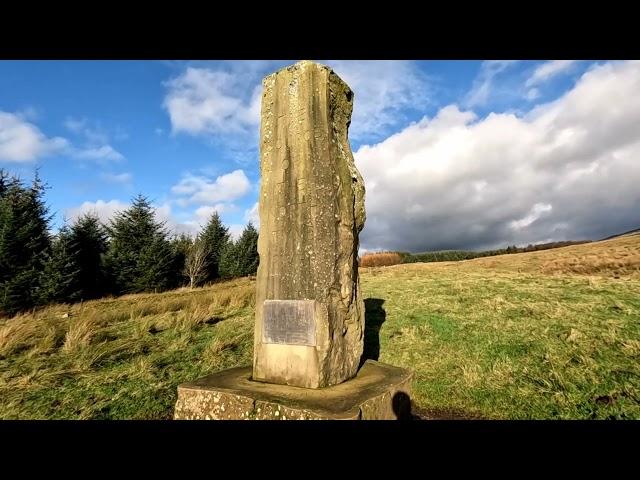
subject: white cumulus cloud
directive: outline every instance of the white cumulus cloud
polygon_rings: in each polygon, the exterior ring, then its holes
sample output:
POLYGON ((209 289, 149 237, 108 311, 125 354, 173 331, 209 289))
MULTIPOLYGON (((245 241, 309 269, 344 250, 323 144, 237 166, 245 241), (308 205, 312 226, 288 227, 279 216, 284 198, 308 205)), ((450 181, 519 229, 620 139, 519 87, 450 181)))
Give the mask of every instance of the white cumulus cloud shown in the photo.
POLYGON ((168 92, 164 100, 164 106, 169 114, 173 132, 184 132, 195 135, 202 134, 235 134, 257 131, 260 115, 261 84, 252 86, 250 97, 246 97, 247 88, 241 75, 226 71, 203 68, 188 67, 181 75, 166 82, 168 92))
POLYGON ((544 212, 548 212, 552 210, 552 205, 548 204, 537 203, 533 206, 531 210, 526 216, 521 219, 512 221, 509 226, 514 229, 519 230, 527 227, 540 218, 540 217, 544 212))
MULTIPOLYGON (((97 216, 102 223, 106 225, 119 213, 129 208, 131 204, 114 199, 109 201, 98 200, 94 202, 89 201, 83 202, 80 206, 67 209, 64 216, 67 221, 73 222, 83 215, 89 213, 97 216)), ((200 225, 193 221, 181 222, 174 217, 170 204, 166 202, 158 206, 154 206, 154 210, 156 221, 165 222, 165 227, 170 234, 177 234, 184 233, 193 235, 200 230, 200 225)))
POLYGON ((554 60, 542 64, 538 66, 527 80, 525 84, 526 87, 531 87, 543 83, 560 74, 570 71, 577 62, 573 60, 554 60))
POLYGON ((214 180, 208 177, 189 174, 183 177, 178 184, 174 185, 171 189, 172 193, 181 197, 184 204, 192 203, 211 204, 233 201, 245 195, 250 189, 250 182, 243 170, 239 169, 230 173, 219 176, 214 180))
MULTIPOLYGON (((88 119, 84 118, 81 119, 72 117, 68 117, 63 124, 69 131, 78 136, 83 140, 83 146, 71 148, 71 152, 76 158, 95 161, 99 163, 107 163, 111 161, 120 161, 124 160, 124 156, 111 145, 109 134, 97 123, 92 127, 88 119)), ((129 137, 119 126, 116 133, 116 138, 123 140, 129 137)))
POLYGON ((246 226, 247 225, 237 224, 228 225, 230 237, 233 241, 237 241, 240 237, 246 226))
POLYGON ((127 184, 132 182, 133 176, 130 172, 124 172, 119 174, 109 173, 102 173, 101 176, 102 179, 108 182, 113 183, 127 184))
POLYGON ((214 213, 218 213, 220 215, 225 212, 235 209, 235 206, 221 203, 210 206, 205 205, 200 207, 195 210, 195 215, 199 222, 200 222, 204 225, 211 217, 214 213))
POLYGON ((393 60, 389 61, 361 61, 340 60, 326 62, 350 87, 354 92, 354 97, 352 121, 349 134, 355 139, 378 133, 386 128, 395 126, 401 121, 403 109, 423 109, 430 101, 430 86, 428 80, 414 62, 393 60))
POLYGON ((504 71, 515 64, 518 61, 500 60, 490 60, 482 63, 479 75, 474 81, 472 88, 466 96, 464 103, 467 107, 484 106, 488 101, 493 93, 495 78, 504 71))
POLYGON ((571 72, 577 63, 575 60, 554 60, 543 63, 536 68, 526 81, 525 84, 526 93, 524 95, 526 99, 531 101, 537 99, 540 95, 539 86, 544 83, 559 75, 571 72))
MULTIPOLYGON (((188 66, 181 74, 165 83, 167 90, 163 105, 169 115, 173 133, 183 132, 194 135, 205 135, 225 138, 228 142, 233 137, 241 148, 247 148, 247 139, 252 137, 256 140, 251 145, 257 147, 261 105, 262 79, 282 67, 282 62, 248 61, 219 65, 214 68, 188 66), (236 136, 244 140, 238 143, 236 136)), ((413 61, 319 61, 328 65, 355 91, 354 109, 351 133, 352 138, 362 138, 372 135, 380 136, 382 130, 401 124, 404 109, 421 109, 430 101, 430 86, 425 76, 413 61)))
POLYGON ((130 204, 116 200, 105 201, 101 200, 97 200, 96 202, 86 201, 79 206, 68 209, 65 213, 65 218, 72 222, 79 218, 81 216, 89 213, 97 216, 103 224, 107 224, 109 220, 113 218, 116 213, 127 209, 130 205, 130 204))
POLYGON ((487 248, 548 240, 593 239, 640 227, 640 129, 640 61, 598 64, 583 74, 574 87, 556 101, 535 107, 523 116, 505 113, 492 113, 480 119, 472 112, 450 105, 440 110, 433 119, 425 118, 376 145, 365 145, 355 153, 356 163, 365 180, 367 219, 361 239, 363 248, 417 251, 458 248, 487 248))
POLYGON ((109 145, 104 145, 102 146, 93 148, 75 149, 75 155, 77 158, 90 160, 103 161, 120 161, 124 160, 124 156, 109 145))
POLYGON ((64 122, 64 126, 71 132, 84 137, 88 141, 94 144, 107 144, 109 141, 109 136, 102 128, 98 126, 94 128, 89 125, 89 121, 85 118, 81 119, 77 119, 69 116, 64 122))
POLYGON ((250 209, 245 210, 245 220, 248 222, 252 222, 256 229, 259 229, 260 224, 259 211, 259 202, 256 202, 250 209))
POLYGON ((63 151, 69 147, 69 142, 65 139, 61 137, 54 137, 50 138, 45 135, 33 124, 27 121, 21 116, 13 114, 8 112, 0 111, 0 161, 15 162, 20 163, 33 161, 41 157, 63 151))

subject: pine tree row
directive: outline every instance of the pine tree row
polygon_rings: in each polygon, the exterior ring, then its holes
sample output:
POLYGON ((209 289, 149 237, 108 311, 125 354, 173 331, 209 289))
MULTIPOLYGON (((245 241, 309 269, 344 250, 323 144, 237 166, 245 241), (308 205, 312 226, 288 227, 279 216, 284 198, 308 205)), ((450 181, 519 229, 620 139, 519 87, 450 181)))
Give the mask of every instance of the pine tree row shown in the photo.
POLYGON ((153 207, 146 197, 138 195, 129 208, 117 214, 104 226, 94 214, 84 214, 72 224, 63 226, 55 236, 48 231, 52 218, 43 199, 45 186, 37 174, 29 187, 0 169, 0 316, 5 316, 50 303, 69 303, 98 298, 102 296, 144 292, 157 292, 186 285, 196 287, 216 280, 256 274, 258 262, 257 246, 258 232, 250 222, 235 243, 216 212, 212 215, 204 229, 194 238, 186 235, 170 236, 163 222, 156 221, 153 207))

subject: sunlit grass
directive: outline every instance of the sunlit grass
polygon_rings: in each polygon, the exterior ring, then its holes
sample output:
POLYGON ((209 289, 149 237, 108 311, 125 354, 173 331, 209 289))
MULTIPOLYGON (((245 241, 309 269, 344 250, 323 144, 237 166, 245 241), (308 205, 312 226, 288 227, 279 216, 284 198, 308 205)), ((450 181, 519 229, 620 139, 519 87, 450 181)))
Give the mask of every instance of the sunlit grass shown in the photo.
POLYGON ((492 418, 640 418, 640 242, 639 236, 531 253, 510 255, 459 262, 402 265, 371 270, 363 275, 363 289, 367 297, 381 299, 385 318, 380 330, 380 361, 415 369, 415 401, 427 411, 457 411, 464 415, 492 418))
POLYGON ((200 289, 176 291, 162 294, 138 295, 88 302, 81 305, 51 307, 35 313, 0 321, 0 418, 171 418, 178 384, 221 369, 251 362, 253 323, 254 282, 243 279, 200 289))
MULTIPOLYGON (((361 270, 362 289, 368 309, 367 354, 386 362, 415 370, 414 402, 428 417, 456 411, 460 416, 491 418, 640 418, 640 236, 543 251, 490 257, 466 261, 374 267, 361 270)), ((171 418, 177 385, 225 368, 252 364, 255 282, 242 279, 193 290, 184 289, 160 294, 131 295, 70 305, 57 305, 9 319, 0 320, 0 418, 171 418)))

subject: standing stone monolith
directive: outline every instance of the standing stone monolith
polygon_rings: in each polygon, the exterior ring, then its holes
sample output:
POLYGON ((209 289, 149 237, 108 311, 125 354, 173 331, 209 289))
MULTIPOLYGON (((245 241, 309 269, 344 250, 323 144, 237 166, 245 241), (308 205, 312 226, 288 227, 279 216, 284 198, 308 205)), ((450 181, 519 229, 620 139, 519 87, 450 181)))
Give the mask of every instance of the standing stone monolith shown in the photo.
POLYGON ((222 370, 179 385, 174 414, 174 419, 367 419, 390 419, 411 418, 411 388, 414 372, 368 359, 360 365, 363 350, 365 311, 358 278, 358 237, 365 220, 363 180, 355 167, 348 140, 348 131, 354 98, 351 89, 328 67, 305 61, 281 70, 265 78, 262 102, 261 153, 260 231, 258 245, 260 260, 257 276, 255 337, 253 365, 222 370))
POLYGON ((303 60, 266 77, 263 82, 262 112, 260 138, 261 188, 259 202, 260 232, 258 243, 260 262, 257 274, 256 309, 253 380, 311 388, 320 388, 338 384, 356 376, 363 349, 364 307, 358 276, 358 237, 365 221, 363 180, 355 166, 348 138, 354 98, 352 90, 329 67, 303 60))

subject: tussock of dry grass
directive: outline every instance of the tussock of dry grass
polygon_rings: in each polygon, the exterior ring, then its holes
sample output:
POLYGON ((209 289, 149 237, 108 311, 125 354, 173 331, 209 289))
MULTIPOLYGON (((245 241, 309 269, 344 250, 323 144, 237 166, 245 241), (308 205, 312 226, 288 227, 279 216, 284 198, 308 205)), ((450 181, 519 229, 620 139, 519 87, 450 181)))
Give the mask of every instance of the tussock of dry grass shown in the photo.
POLYGON ((93 338, 99 330, 103 323, 96 316, 89 315, 77 318, 72 318, 68 331, 66 333, 62 347, 62 350, 68 353, 88 346, 93 338))
POLYGON ((239 279, 193 290, 178 290, 161 294, 141 294, 91 301, 73 305, 56 305, 10 319, 0 319, 0 418, 170 418, 177 384, 239 363, 251 363, 252 349, 253 308, 255 283, 248 279, 239 279))
POLYGON ((40 329, 38 325, 34 322, 26 315, 13 318, 0 328, 0 355, 7 356, 22 348, 28 347, 32 345, 37 337, 40 329))

